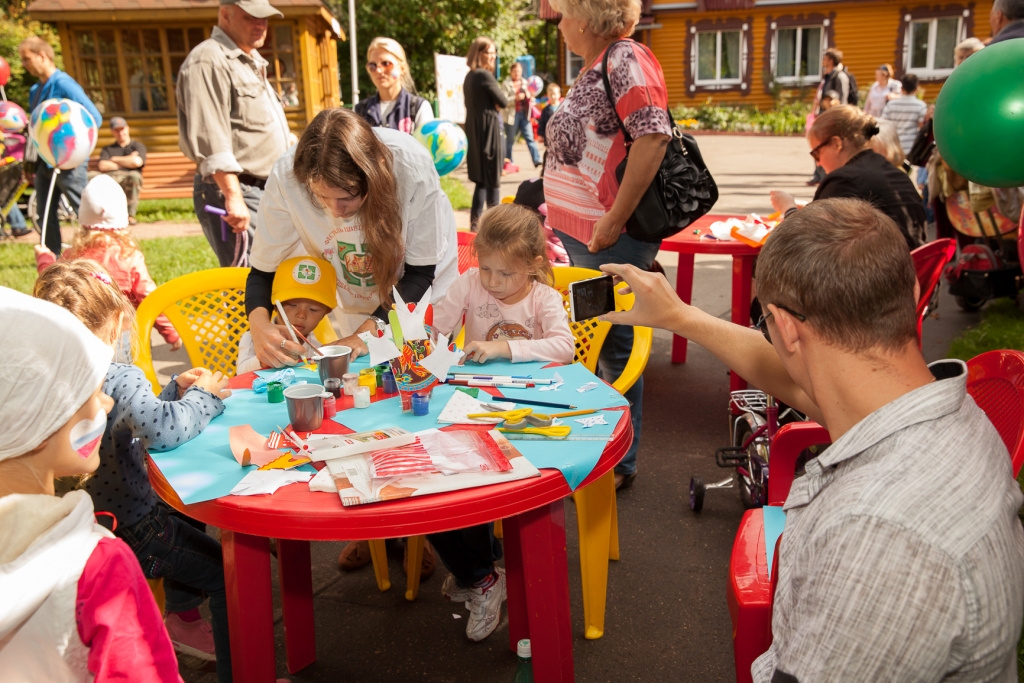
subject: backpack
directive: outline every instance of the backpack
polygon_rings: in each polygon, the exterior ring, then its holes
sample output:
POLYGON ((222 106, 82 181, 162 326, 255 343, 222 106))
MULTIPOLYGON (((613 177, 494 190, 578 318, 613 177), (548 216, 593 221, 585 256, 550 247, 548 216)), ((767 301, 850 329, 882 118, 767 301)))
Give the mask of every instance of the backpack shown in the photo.
POLYGON ((848 99, 847 104, 855 106, 859 106, 859 94, 856 79, 853 74, 844 68, 844 70, 847 75, 849 83, 848 99))

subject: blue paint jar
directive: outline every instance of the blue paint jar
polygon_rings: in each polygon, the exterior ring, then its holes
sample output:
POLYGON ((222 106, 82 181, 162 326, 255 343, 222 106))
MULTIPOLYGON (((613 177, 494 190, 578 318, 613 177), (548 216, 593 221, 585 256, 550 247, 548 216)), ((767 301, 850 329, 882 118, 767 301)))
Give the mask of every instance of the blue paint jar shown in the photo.
POLYGON ((416 416, 425 416, 429 414, 429 408, 430 396, 426 393, 417 392, 412 395, 412 404, 413 414, 416 416))

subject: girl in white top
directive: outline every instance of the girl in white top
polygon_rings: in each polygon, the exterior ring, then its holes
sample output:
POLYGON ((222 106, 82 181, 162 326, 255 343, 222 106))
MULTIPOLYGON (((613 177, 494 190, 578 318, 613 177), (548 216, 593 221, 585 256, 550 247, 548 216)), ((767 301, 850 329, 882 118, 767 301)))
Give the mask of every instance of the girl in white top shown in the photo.
POLYGON ((453 211, 427 150, 410 135, 384 127, 373 127, 351 111, 335 109, 322 111, 305 130, 297 146, 287 151, 272 169, 258 213, 246 289, 246 306, 256 355, 265 368, 296 364, 304 350, 269 321, 273 307, 270 294, 275 271, 284 259, 303 253, 329 261, 333 267, 339 305, 333 317, 343 336, 338 342, 353 349, 353 358, 367 351, 357 334, 375 327, 371 315, 385 319, 394 285, 405 301, 418 301, 430 286, 436 304, 458 276, 456 227, 453 211))
POLYGON ((574 357, 574 342, 561 294, 546 283, 551 282, 551 271, 547 256, 547 244, 539 215, 528 208, 513 204, 503 204, 489 210, 480 217, 478 234, 472 243, 480 266, 463 273, 449 289, 442 303, 434 308, 434 325, 442 332, 453 331, 465 321, 465 360, 483 363, 490 359, 503 358, 516 362, 543 360, 571 363, 574 357))
POLYGON ((875 71, 876 81, 872 85, 865 100, 864 107, 865 113, 879 118, 887 102, 901 94, 902 88, 900 81, 893 79, 893 68, 887 64, 883 64, 875 71))

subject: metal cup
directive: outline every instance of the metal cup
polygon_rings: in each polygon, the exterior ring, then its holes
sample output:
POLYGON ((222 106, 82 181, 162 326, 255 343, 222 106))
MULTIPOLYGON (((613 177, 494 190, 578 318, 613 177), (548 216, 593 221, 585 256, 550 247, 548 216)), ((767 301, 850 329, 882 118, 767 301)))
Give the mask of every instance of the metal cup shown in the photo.
POLYGON ((315 431, 321 427, 324 415, 323 399, 330 395, 321 385, 301 384, 291 386, 284 390, 284 396, 286 400, 289 419, 294 430, 302 432, 315 431))
POLYGON ((322 381, 332 378, 342 379, 344 374, 348 372, 351 354, 351 348, 346 346, 325 346, 321 348, 325 355, 315 357, 318 363, 318 367, 319 375, 322 381))

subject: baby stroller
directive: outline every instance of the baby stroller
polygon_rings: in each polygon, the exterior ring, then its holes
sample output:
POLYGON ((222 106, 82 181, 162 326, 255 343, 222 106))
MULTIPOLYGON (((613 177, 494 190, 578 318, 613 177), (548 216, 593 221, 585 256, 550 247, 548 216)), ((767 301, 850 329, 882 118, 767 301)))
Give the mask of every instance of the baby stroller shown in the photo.
POLYGON ((979 213, 972 210, 968 193, 961 191, 947 198, 946 207, 947 213, 954 228, 963 235, 975 238, 975 243, 963 247, 958 260, 946 268, 944 276, 959 307, 966 311, 978 311, 988 300, 1007 297, 1016 300, 1021 286, 1021 266, 1018 248, 1014 238, 1017 226, 993 208, 979 213))
POLYGON ((12 157, 0 158, 0 239, 12 238, 8 224, 8 216, 15 205, 19 202, 29 185, 28 181, 25 176, 22 162, 16 160, 12 157))

